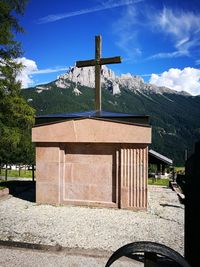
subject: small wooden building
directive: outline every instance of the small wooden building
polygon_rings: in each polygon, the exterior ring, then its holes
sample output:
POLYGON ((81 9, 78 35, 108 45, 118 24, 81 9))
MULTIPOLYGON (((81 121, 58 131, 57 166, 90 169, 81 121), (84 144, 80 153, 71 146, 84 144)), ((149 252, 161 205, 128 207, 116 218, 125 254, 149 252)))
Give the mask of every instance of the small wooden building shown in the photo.
POLYGON ((148 146, 151 142, 151 129, 148 116, 139 115, 91 111, 81 113, 48 115, 37 117, 35 126, 32 130, 32 139, 36 146, 36 203, 81 205, 122 208, 131 209, 145 209, 147 206, 148 150, 148 146))
POLYGON ((172 166, 173 164, 173 160, 168 158, 165 156, 151 149, 149 151, 149 164, 155 165, 157 170, 157 174, 159 173, 163 175, 165 174, 165 171, 166 167, 172 166))

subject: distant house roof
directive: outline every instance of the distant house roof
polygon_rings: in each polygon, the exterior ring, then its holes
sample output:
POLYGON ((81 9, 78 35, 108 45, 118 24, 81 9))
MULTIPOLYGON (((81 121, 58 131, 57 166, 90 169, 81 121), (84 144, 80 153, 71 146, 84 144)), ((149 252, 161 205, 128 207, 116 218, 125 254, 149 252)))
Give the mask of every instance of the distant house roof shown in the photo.
POLYGON ((172 160, 161 154, 153 150, 149 150, 149 163, 164 163, 168 165, 172 165, 173 164, 173 160, 172 160))

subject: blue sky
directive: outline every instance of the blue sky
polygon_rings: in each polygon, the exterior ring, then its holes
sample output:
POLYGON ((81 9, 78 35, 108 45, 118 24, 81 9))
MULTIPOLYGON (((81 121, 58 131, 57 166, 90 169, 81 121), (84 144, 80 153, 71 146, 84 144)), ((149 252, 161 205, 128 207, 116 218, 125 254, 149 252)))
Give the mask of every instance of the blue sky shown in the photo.
POLYGON ((94 41, 95 35, 101 34, 103 39, 102 50, 102 57, 122 56, 122 64, 117 64, 108 66, 118 74, 129 73, 142 76, 144 80, 162 86, 167 86, 179 91, 184 90, 189 92, 195 95, 200 94, 200 48, 200 0, 194 0, 90 0, 29 0, 24 16, 20 17, 20 21, 26 32, 25 34, 18 34, 17 39, 22 42, 24 53, 23 58, 19 59, 26 67, 20 77, 25 87, 48 82, 56 79, 58 75, 63 74, 68 67, 74 65, 76 60, 92 59, 94 56, 94 41))

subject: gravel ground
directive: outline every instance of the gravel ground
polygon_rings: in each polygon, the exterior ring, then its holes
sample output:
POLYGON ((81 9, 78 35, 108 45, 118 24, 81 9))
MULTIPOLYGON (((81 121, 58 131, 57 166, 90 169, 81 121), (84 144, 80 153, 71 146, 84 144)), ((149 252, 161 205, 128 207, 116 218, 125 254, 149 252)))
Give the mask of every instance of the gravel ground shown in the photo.
POLYGON ((149 186, 149 194, 148 198, 149 206, 146 212, 142 211, 136 212, 125 210, 110 209, 102 208, 73 207, 44 205, 40 205, 17 198, 13 197, 0 200, 0 239, 25 242, 35 243, 47 245, 54 245, 58 244, 65 247, 91 249, 97 249, 109 251, 114 251, 125 244, 141 240, 158 242, 168 246, 180 253, 183 254, 184 231, 184 207, 179 201, 175 192, 168 188, 156 186, 149 186))
MULTIPOLYGON (((70 255, 64 252, 54 252, 31 250, 14 248, 10 249, 11 248, 0 247, 0 267, 44 267, 42 266, 49 267, 95 267, 104 267, 110 255, 104 256, 95 255, 91 256, 92 255, 79 254, 75 253, 70 255)), ((111 267, 140 267, 145 265, 140 262, 133 260, 128 259, 123 257, 119 260, 113 263, 111 267)))

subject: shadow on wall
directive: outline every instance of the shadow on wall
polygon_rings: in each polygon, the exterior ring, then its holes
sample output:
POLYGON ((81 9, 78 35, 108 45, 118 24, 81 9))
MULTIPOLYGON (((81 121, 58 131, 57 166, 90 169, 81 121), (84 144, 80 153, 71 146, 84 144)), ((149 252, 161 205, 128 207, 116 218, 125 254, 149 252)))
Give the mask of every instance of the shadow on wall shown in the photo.
POLYGON ((34 202, 36 201, 36 191, 35 187, 36 185, 34 181, 9 181, 7 182, 0 182, 0 186, 4 186, 8 188, 9 190, 9 194, 13 196, 27 201, 34 202))

